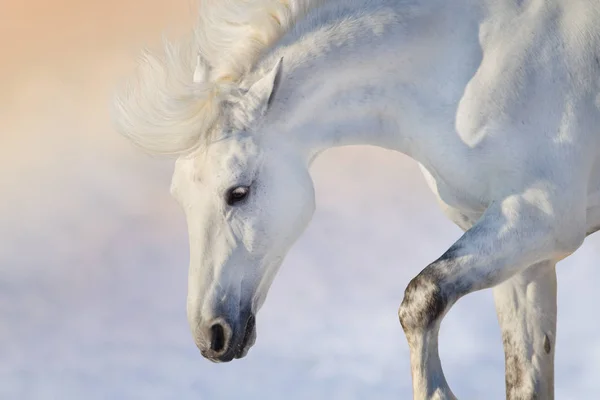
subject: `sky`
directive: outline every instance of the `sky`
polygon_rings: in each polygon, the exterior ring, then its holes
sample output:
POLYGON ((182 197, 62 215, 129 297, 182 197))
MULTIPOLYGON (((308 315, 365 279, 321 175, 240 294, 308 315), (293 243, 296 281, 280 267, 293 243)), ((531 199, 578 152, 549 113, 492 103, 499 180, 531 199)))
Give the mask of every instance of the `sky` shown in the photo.
MULTIPOLYGON (((413 161, 398 153, 369 147, 352 147, 327 151, 311 168, 317 193, 317 210, 312 223, 288 255, 257 318, 257 342, 245 359, 216 365, 202 358, 189 333, 185 311, 188 250, 185 218, 168 191, 174 161, 143 155, 112 130, 109 118, 109 98, 118 81, 131 72, 140 46, 157 44, 164 30, 176 36, 189 26, 193 0, 107 0, 103 2, 83 2, 75 0, 3 0, 0 7, 0 159, 0 399, 252 399, 406 399, 412 397, 408 348, 396 314, 408 281, 458 239, 460 231, 442 215, 413 161)), ((600 238, 591 236, 577 253, 559 264, 559 316, 556 352, 556 393, 558 399, 587 399, 600 392, 600 322, 596 304, 600 304, 600 238)), ((461 399, 504 399, 504 357, 490 290, 463 297, 444 320, 439 344, 443 365, 452 390, 461 399)))

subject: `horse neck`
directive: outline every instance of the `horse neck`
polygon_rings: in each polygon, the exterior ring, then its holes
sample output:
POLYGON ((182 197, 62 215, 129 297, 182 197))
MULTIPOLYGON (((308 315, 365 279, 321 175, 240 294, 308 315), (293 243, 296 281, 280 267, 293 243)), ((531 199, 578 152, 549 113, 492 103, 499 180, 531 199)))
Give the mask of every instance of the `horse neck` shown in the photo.
POLYGON ((399 151, 425 163, 427 148, 434 142, 438 148, 444 142, 439 136, 440 124, 447 130, 448 120, 455 116, 438 111, 449 103, 458 104, 466 83, 476 67, 476 61, 466 72, 462 82, 460 73, 472 57, 469 49, 463 50, 465 31, 474 26, 467 18, 450 20, 448 13, 468 13, 455 3, 450 7, 442 4, 432 7, 413 8, 407 11, 395 0, 378 2, 386 7, 369 13, 359 13, 357 7, 348 10, 344 22, 340 22, 343 9, 337 17, 326 10, 316 10, 298 25, 262 62, 266 69, 283 56, 284 75, 269 116, 274 135, 285 136, 285 141, 294 143, 303 151, 310 163, 319 154, 328 148, 351 145, 371 145, 399 151), (423 129, 424 119, 432 129, 423 129), (323 29, 328 23, 336 28, 323 29), (461 56, 460 65, 455 65, 461 56), (435 65, 445 65, 434 69, 435 65))

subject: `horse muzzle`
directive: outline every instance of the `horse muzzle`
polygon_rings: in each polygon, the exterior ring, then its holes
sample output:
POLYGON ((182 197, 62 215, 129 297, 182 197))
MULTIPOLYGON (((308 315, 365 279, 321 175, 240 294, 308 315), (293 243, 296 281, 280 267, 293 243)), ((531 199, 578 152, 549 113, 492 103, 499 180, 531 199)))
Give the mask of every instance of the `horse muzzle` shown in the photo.
POLYGON ((194 335, 195 342, 203 357, 215 363, 228 362, 237 359, 243 358, 254 343, 256 338, 256 331, 255 318, 254 314, 250 313, 239 320, 237 324, 228 322, 225 318, 220 317, 212 320, 202 326, 194 335))

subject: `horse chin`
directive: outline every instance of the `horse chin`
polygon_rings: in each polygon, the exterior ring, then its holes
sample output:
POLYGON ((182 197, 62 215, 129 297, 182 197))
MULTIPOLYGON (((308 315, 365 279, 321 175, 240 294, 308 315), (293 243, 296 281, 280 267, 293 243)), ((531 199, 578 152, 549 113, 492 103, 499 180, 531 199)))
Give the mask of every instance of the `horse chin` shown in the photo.
POLYGON ((240 342, 239 350, 234 356, 234 358, 239 359, 243 358, 246 356, 250 349, 255 343, 257 334, 256 335, 255 317, 251 316, 247 323, 244 336, 241 343, 240 342))

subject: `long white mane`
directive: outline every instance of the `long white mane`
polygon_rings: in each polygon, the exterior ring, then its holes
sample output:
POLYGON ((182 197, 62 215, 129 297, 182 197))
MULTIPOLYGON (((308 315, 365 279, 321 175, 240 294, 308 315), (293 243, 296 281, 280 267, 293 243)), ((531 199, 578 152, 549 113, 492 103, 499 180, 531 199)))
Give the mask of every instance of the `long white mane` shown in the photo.
POLYGON ((162 54, 145 50, 135 75, 115 97, 113 118, 118 131, 140 147, 152 153, 177 154, 193 149, 209 136, 222 110, 223 99, 234 90, 245 74, 252 69, 262 54, 272 46, 313 6, 323 0, 200 0, 198 19, 191 36, 178 42, 165 41, 162 54))

